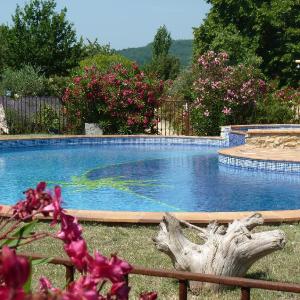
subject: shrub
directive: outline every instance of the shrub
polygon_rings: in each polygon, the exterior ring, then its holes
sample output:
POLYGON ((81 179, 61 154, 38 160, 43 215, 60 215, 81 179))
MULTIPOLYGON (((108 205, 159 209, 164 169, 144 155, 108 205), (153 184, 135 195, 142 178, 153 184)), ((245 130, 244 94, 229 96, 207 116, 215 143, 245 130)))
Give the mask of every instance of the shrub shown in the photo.
POLYGON ((68 83, 69 79, 68 77, 58 76, 55 75, 55 76, 50 77, 45 80, 45 89, 43 95, 44 96, 53 96, 61 98, 63 96, 65 88, 66 88, 68 83))
POLYGON ((118 64, 122 64, 123 66, 127 68, 131 66, 133 62, 125 57, 121 55, 117 54, 110 54, 112 53, 105 54, 101 53, 87 58, 81 61, 80 64, 80 68, 74 69, 78 72, 79 70, 83 71, 85 67, 94 67, 98 69, 98 71, 105 73, 106 72, 114 66, 118 64))
POLYGON ((2 76, 2 80, 0 84, 1 93, 5 95, 9 91, 11 95, 17 98, 20 96, 35 96, 42 95, 44 91, 45 87, 45 77, 39 74, 39 69, 34 69, 31 65, 27 65, 19 70, 14 70, 9 68, 4 70, 2 76))
POLYGON ((286 123, 290 123, 294 122, 299 119, 300 105, 300 89, 295 89, 291 87, 286 87, 279 90, 276 90, 268 94, 263 101, 259 102, 257 110, 256 121, 258 123, 275 123, 279 124, 286 123))
POLYGON ((58 133, 60 128, 60 119, 59 114, 54 108, 49 105, 45 105, 39 112, 40 118, 38 125, 41 131, 44 132, 49 132, 58 133))
POLYGON ((226 53, 217 53, 210 51, 199 57, 193 68, 197 78, 193 84, 192 90, 194 99, 192 114, 192 121, 193 127, 197 134, 206 135, 218 135, 220 131, 220 126, 230 124, 245 124, 252 122, 258 101, 262 99, 266 92, 266 85, 265 81, 261 79, 260 72, 253 67, 240 64, 236 66, 227 66, 228 56, 226 53))
POLYGON ((29 134, 33 132, 35 132, 36 126, 36 124, 32 118, 28 118, 24 119, 18 112, 11 108, 6 108, 5 111, 5 115, 9 132, 9 134, 29 134))
POLYGON ((68 127, 71 132, 81 132, 85 122, 90 123, 99 123, 105 133, 113 133, 126 134, 141 133, 147 130, 154 132, 157 121, 155 110, 158 106, 159 102, 159 97, 163 90, 163 83, 155 78, 151 78, 147 76, 135 65, 128 67, 119 64, 112 67, 105 73, 100 72, 95 68, 86 68, 83 76, 78 76, 74 77, 72 82, 66 90, 63 99, 65 107, 65 111, 68 121, 68 127))

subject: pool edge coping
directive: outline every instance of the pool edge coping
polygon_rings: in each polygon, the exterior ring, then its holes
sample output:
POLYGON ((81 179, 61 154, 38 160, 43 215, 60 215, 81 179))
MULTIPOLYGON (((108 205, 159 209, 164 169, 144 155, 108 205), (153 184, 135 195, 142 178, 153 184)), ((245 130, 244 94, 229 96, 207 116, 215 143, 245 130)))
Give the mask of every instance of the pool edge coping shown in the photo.
MULTIPOLYGON (((194 224, 205 225, 215 221, 219 223, 229 223, 236 219, 247 217, 255 213, 261 213, 264 220, 264 224, 293 223, 296 223, 300 221, 300 210, 280 210, 276 211, 250 211, 228 212, 169 212, 179 219, 187 221, 194 224)), ((66 212, 76 217, 79 221, 121 225, 129 224, 148 225, 160 223, 165 213, 166 212, 151 212, 117 211, 99 211, 66 209, 66 212)), ((0 204, 2 208, 0 212, 0 217, 11 217, 11 210, 12 206, 0 204)), ((51 218, 42 216, 37 219, 44 220, 51 220, 51 218)))

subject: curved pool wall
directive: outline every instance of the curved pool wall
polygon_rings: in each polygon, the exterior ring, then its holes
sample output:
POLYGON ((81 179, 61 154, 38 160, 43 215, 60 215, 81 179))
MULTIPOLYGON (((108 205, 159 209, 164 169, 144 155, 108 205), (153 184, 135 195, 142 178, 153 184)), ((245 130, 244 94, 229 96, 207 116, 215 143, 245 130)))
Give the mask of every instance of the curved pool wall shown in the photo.
MULTIPOLYGON (((182 144, 210 146, 219 148, 231 146, 229 138, 223 135, 220 137, 171 137, 149 136, 55 136, 51 137, 47 136, 4 136, 0 137, 0 149, 9 149, 39 146, 58 145, 96 144, 138 144, 142 143, 161 144, 182 144)), ((79 220, 88 221, 96 221, 110 223, 135 223, 150 224, 159 223, 163 216, 162 212, 102 211, 74 210, 69 210, 69 212, 77 216, 79 220)), ((206 224, 214 220, 217 220, 222 223, 227 223, 235 219, 249 216, 250 210, 243 212, 173 212, 176 217, 192 222, 190 223, 206 224)), ((300 210, 295 209, 291 210, 261 211, 266 223, 293 222, 300 220, 300 210)), ((11 213, 9 206, 4 205, 0 215, 6 216, 11 213)), ((234 172, 235 168, 224 167, 234 172)))
POLYGON ((227 142, 227 146, 232 147, 243 145, 246 143, 246 138, 248 131, 253 130, 290 130, 288 129, 295 130, 300 130, 300 124, 267 124, 269 125, 263 124, 256 124, 258 125, 252 124, 254 125, 238 125, 222 126, 221 129, 221 137, 225 139, 227 142))
MULTIPOLYGON (((297 139, 299 146, 300 138, 300 124, 273 124, 267 125, 263 124, 261 125, 234 125, 221 127, 221 135, 227 142, 227 147, 235 147, 250 144, 252 144, 250 139, 254 137, 258 136, 262 139, 268 139, 271 135, 272 137, 293 136, 297 139)), ((240 157, 233 155, 225 154, 220 151, 219 156, 219 164, 226 165, 232 167, 258 171, 276 172, 285 173, 295 173, 300 174, 300 149, 299 152, 299 158, 290 162, 288 159, 276 160, 272 158, 268 159, 240 157)), ((288 137, 286 140, 290 140, 288 137)))
POLYGON ((193 145, 197 145, 221 147, 228 147, 228 141, 221 137, 178 137, 176 136, 172 137, 150 136, 138 135, 140 136, 63 136, 27 137, 12 137, 14 136, 0 138, 0 149, 18 148, 39 146, 48 145, 62 145, 105 144, 103 145, 112 144, 159 144, 170 145, 174 144, 193 145))
POLYGON ((277 161, 271 160, 253 159, 241 157, 236 157, 219 153, 218 158, 220 164, 235 168, 246 169, 256 171, 276 172, 279 173, 287 173, 300 174, 300 156, 299 158, 299 162, 277 161))

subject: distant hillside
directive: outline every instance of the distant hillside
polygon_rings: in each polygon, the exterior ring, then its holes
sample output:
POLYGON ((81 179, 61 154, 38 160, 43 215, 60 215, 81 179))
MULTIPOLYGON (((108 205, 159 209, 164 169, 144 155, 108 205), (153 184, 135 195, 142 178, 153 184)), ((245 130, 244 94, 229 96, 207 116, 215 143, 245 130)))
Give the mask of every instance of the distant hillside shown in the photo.
MULTIPOLYGON (((172 45, 170 49, 170 54, 171 54, 179 58, 182 66, 186 66, 190 63, 192 56, 192 40, 173 40, 172 45)), ((143 65, 149 62, 150 62, 152 55, 152 43, 149 43, 149 44, 143 47, 131 48, 124 49, 117 51, 120 54, 132 60, 136 61, 139 65, 143 65)))

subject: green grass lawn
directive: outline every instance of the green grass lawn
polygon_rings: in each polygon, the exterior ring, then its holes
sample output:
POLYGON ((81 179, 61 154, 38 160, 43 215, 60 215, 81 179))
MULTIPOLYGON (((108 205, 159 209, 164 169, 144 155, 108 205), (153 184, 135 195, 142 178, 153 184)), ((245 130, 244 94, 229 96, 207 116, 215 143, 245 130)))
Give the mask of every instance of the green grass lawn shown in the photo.
MULTIPOLYGON (((117 252, 119 256, 126 260, 132 264, 149 268, 156 268, 173 269, 170 259, 167 256, 156 250, 151 238, 156 235, 159 226, 112 226, 88 223, 90 224, 83 224, 85 238, 91 251, 98 250, 106 255, 117 252)), ((278 251, 262 259, 253 266, 248 273, 248 277, 267 280, 300 283, 300 225, 297 224, 293 225, 284 225, 278 226, 287 234, 288 242, 283 251, 278 251)), ((130 284, 132 287, 130 299, 137 299, 140 292, 145 291, 157 291, 159 295, 159 299, 177 299, 178 287, 176 281, 169 279, 130 275, 130 284)), ((45 239, 26 246, 19 250, 21 251, 55 257, 60 257, 65 256, 60 241, 56 241, 49 239, 45 239)), ((46 276, 57 286, 62 287, 65 283, 65 271, 62 266, 44 265, 34 269, 34 276, 37 280, 42 274, 46 276)), ((293 294, 274 292, 268 292, 260 290, 252 290, 252 299, 300 299, 300 294, 293 294)), ((197 296, 189 294, 189 299, 239 299, 240 295, 238 290, 232 290, 217 294, 212 294, 206 291, 197 296)), ((37 230, 55 230, 50 228, 49 224, 45 223, 39 223, 37 230)), ((275 226, 265 226, 256 230, 270 230, 275 229, 275 226)))

